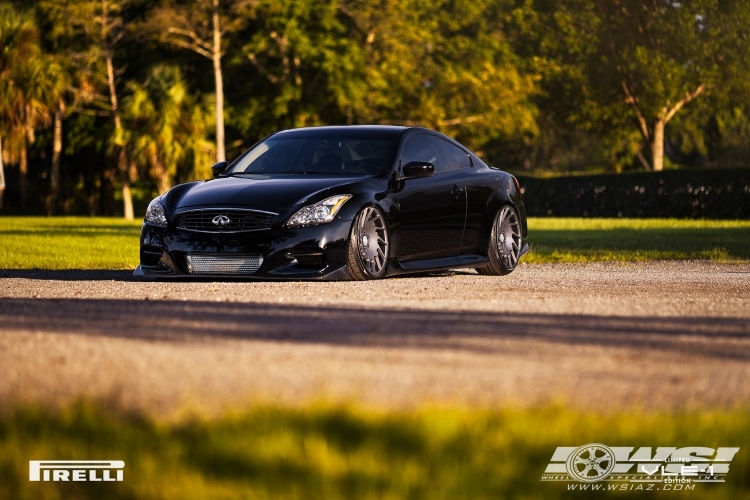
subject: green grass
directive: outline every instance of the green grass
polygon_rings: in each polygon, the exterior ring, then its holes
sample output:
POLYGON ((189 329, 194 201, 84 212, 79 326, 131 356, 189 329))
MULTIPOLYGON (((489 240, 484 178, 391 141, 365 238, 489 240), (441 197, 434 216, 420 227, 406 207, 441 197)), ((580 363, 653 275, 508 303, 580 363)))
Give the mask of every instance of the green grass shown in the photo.
POLYGON ((116 218, 92 217, 2 217, 0 221, 0 269, 135 269, 139 259, 139 233, 141 221, 127 221, 116 218))
MULTIPOLYGON (((424 409, 404 412, 376 412, 354 407, 314 405, 299 409, 261 407, 211 420, 192 419, 177 423, 158 423, 143 417, 102 410, 90 403, 75 405, 60 412, 30 408, 15 410, 0 416, 0 498, 20 500, 53 499, 219 499, 242 498, 265 499, 543 499, 571 497, 564 483, 540 483, 540 478, 555 448, 598 442, 613 446, 675 446, 740 447, 724 484, 697 484, 694 491, 679 492, 691 498, 741 499, 750 497, 750 463, 747 445, 750 435, 750 417, 746 411, 706 412, 679 414, 630 414, 600 415, 551 407, 526 410, 507 409, 493 410, 424 409), (126 464, 122 483, 28 482, 28 461, 32 459, 122 459, 126 464)), ((574 498, 624 497, 616 492, 576 492, 574 498)), ((673 498, 674 492, 652 491, 648 498, 673 498)))
POLYGON ((563 262, 667 260, 680 259, 701 259, 721 262, 750 259, 750 221, 681 220, 675 219, 621 219, 569 218, 535 218, 529 218, 529 240, 533 248, 523 260, 528 263, 563 262))
MULTIPOLYGON (((528 263, 649 260, 666 259, 708 259, 716 261, 750 260, 750 221, 702 221, 667 219, 594 219, 572 218, 529 218, 529 240, 533 248, 523 260, 528 263)), ((113 218, 60 217, 0 217, 0 269, 134 269, 138 263, 138 238, 140 221, 130 222, 113 218)))

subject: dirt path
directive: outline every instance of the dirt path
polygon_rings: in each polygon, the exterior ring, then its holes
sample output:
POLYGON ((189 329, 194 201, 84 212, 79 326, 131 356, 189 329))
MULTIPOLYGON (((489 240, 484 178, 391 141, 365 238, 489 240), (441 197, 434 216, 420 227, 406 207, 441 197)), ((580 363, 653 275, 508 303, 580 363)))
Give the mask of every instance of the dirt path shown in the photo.
POLYGON ((462 272, 361 283, 217 283, 210 282, 134 283, 127 272, 41 271, 0 271, 0 404, 18 400, 62 403, 80 395, 113 398, 127 407, 168 414, 187 405, 213 411, 259 399, 294 404, 316 399, 353 400, 378 406, 404 407, 430 402, 473 405, 532 404, 560 401, 591 409, 725 407, 750 403, 750 265, 715 265, 696 261, 640 264, 524 265, 509 277, 493 278, 462 272))

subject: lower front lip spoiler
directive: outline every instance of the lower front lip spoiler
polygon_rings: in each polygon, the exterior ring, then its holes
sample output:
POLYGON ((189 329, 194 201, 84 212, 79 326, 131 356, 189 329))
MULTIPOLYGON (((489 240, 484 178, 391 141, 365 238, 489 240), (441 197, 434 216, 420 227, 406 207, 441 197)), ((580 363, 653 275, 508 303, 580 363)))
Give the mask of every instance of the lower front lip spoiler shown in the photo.
POLYGON ((347 264, 341 267, 333 270, 322 276, 305 276, 283 275, 276 276, 239 274, 238 275, 224 274, 213 275, 209 274, 146 274, 140 264, 133 273, 134 277, 149 281, 158 280, 201 280, 210 279, 216 281, 254 280, 271 281, 344 281, 351 280, 347 264))

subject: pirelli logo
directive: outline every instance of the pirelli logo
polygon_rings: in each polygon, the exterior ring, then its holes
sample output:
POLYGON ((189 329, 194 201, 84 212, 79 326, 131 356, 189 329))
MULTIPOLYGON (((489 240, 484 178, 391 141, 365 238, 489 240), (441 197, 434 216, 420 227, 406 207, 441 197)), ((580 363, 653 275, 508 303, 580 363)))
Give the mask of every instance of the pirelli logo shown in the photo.
POLYGON ((31 460, 29 464, 29 481, 74 481, 107 482, 123 481, 123 470, 125 465, 124 461, 118 460, 31 460))

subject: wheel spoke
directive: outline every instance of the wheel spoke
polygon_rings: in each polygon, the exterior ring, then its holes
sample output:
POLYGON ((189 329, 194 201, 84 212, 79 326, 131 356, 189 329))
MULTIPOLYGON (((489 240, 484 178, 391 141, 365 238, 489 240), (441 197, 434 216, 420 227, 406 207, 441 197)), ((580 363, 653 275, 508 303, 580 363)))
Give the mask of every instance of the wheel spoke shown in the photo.
POLYGON ((359 260, 365 273, 374 277, 383 271, 386 265, 388 249, 388 239, 387 228, 384 220, 379 211, 371 207, 366 207, 360 215, 356 233, 359 260))

